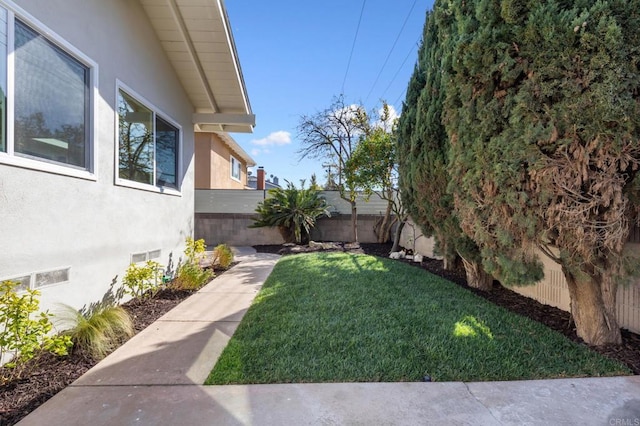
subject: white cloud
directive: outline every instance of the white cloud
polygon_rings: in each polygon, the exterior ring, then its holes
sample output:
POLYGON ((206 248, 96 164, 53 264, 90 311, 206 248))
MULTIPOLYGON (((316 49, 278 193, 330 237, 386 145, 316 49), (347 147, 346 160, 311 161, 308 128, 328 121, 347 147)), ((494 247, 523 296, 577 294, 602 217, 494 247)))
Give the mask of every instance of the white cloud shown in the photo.
POLYGON ((250 142, 254 145, 263 146, 279 146, 286 145, 291 143, 291 134, 286 131, 277 131, 273 132, 266 137, 261 139, 255 139, 250 142))
POLYGON ((251 156, 255 157, 259 156, 263 154, 270 154, 271 152, 271 150, 267 148, 253 148, 251 151, 251 156))

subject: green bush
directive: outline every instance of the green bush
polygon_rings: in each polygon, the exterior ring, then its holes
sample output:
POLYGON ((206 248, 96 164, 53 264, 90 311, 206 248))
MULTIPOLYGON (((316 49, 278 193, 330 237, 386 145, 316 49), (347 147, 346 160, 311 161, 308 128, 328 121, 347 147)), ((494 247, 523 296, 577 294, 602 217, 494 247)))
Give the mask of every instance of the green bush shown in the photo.
POLYGON ((195 240, 191 237, 187 237, 186 242, 185 255, 189 263, 199 263, 205 252, 206 248, 206 244, 204 239, 195 240))
POLYGON ((184 263, 180 264, 177 269, 177 273, 173 281, 171 282, 170 287, 174 289, 185 290, 196 290, 200 288, 210 280, 214 275, 212 271, 204 269, 200 263, 206 249, 206 244, 203 239, 195 240, 189 236, 186 240, 185 257, 184 263))
POLYGON ((201 267, 197 264, 187 262, 181 265, 178 269, 176 276, 170 285, 171 288, 181 290, 196 290, 200 288, 210 280, 214 275, 212 271, 201 267))
POLYGON ((228 269, 234 259, 234 255, 231 249, 228 245, 224 244, 220 244, 214 248, 212 255, 212 268, 228 269))
POLYGON ((78 351, 91 357, 96 360, 102 359, 134 334, 133 322, 126 310, 119 306, 104 306, 89 312, 78 311, 71 307, 67 306, 69 320, 73 323, 73 327, 63 333, 70 338, 74 345, 74 351, 78 351))
MULTIPOLYGON (((40 350, 48 351, 60 356, 67 355, 69 349, 72 345, 71 341, 67 336, 53 335, 48 334, 54 329, 51 320, 52 315, 47 312, 39 312, 35 319, 31 317, 39 310, 38 291, 29 289, 20 295, 16 290, 18 283, 11 281, 2 281, 0 285, 0 360, 7 361, 5 367, 13 368, 15 372, 14 376, 19 376, 22 372, 26 362, 33 358, 40 350)), ((5 377, 0 377, 0 383, 10 379, 5 377)))
POLYGON ((144 266, 139 266, 135 264, 131 264, 127 270, 123 280, 124 292, 132 296, 141 298, 146 297, 152 297, 157 290, 159 285, 162 280, 161 265, 157 262, 149 260, 144 266))
POLYGON ((316 189, 298 189, 292 183, 288 182, 287 189, 280 188, 269 190, 269 198, 258 204, 256 211, 260 217, 249 227, 253 228, 262 227, 277 227, 286 243, 301 243, 306 244, 309 240, 311 230, 316 224, 316 220, 322 216, 330 216, 326 201, 316 189))

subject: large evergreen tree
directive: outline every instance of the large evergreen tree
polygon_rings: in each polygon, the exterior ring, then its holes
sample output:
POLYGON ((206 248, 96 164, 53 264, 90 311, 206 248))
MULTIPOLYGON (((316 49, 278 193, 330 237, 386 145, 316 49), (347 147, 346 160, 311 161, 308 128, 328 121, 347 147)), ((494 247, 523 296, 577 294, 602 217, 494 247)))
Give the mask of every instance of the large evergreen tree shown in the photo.
POLYGON ((579 336, 590 344, 620 343, 620 332, 615 313, 617 283, 622 273, 623 247, 628 231, 628 220, 634 209, 630 192, 640 161, 640 0, 580 0, 574 1, 532 0, 449 0, 435 3, 445 17, 455 17, 456 42, 448 51, 450 68, 446 70, 445 126, 451 143, 450 158, 451 189, 462 228, 480 246, 485 268, 506 283, 521 284, 538 280, 543 275, 538 253, 544 253, 561 265, 569 287, 572 314, 579 336))
MULTIPOLYGON (((413 173, 417 170, 411 167, 416 163, 417 150, 412 149, 412 137, 416 124, 417 102, 425 83, 425 75, 424 68, 420 66, 420 61, 418 61, 410 78, 407 89, 401 115, 398 120, 396 141, 397 145, 396 153, 398 165, 399 179, 399 186, 402 202, 412 218, 418 225, 425 235, 432 235, 433 230, 428 223, 422 219, 422 213, 418 206, 419 196, 415 187, 411 183, 414 179, 413 173)), ((425 45, 424 40, 427 36, 423 34, 423 40, 418 52, 418 58, 422 57, 425 45)), ((423 31, 426 32, 426 23, 423 31)))
POLYGON ((447 67, 444 62, 452 57, 443 55, 456 39, 452 33, 454 21, 447 16, 442 16, 442 11, 436 8, 433 13, 427 15, 424 30, 422 45, 419 51, 418 67, 413 74, 421 73, 415 79, 424 82, 417 96, 413 91, 415 85, 410 82, 405 105, 407 114, 403 111, 403 134, 405 139, 399 143, 399 150, 403 150, 402 185, 404 197, 413 218, 421 227, 426 235, 434 235, 437 250, 444 258, 445 269, 452 268, 458 255, 462 260, 467 274, 468 285, 485 290, 491 289, 493 278, 483 270, 477 245, 461 231, 457 217, 454 213, 453 197, 447 190, 449 181, 448 164, 449 141, 442 120, 445 91, 443 85, 443 72, 447 67))

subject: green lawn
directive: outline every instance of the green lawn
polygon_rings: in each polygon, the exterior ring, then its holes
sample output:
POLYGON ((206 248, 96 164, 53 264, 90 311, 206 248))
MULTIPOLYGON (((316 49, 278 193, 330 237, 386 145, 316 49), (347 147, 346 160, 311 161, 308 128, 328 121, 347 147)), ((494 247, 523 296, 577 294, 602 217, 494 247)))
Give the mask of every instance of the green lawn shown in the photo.
POLYGON ((339 253, 317 253, 284 257, 279 261, 207 379, 206 384, 379 381, 421 381, 426 374, 436 381, 485 381, 631 374, 626 367, 573 342, 540 324, 496 306, 446 280, 400 262, 363 255, 339 253))

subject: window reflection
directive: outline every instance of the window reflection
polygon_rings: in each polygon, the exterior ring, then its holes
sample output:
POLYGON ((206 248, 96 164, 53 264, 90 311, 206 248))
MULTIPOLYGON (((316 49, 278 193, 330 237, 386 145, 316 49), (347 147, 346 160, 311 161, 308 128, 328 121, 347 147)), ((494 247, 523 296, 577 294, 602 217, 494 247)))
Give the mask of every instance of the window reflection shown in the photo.
POLYGON ((89 123, 89 69, 20 21, 15 20, 15 97, 14 101, 15 119, 15 153, 27 156, 31 156, 82 168, 86 168, 88 163, 89 123))
POLYGON ((153 184, 154 151, 153 140, 153 112, 125 93, 120 90, 118 104, 119 126, 119 174, 120 178, 131 180, 142 183, 153 184))

